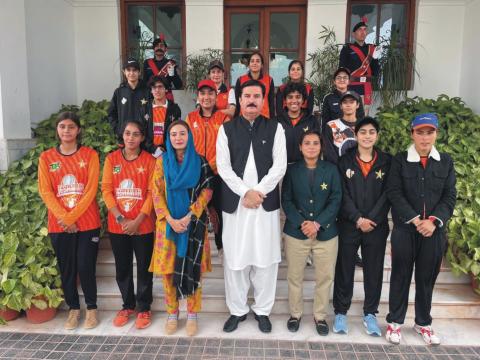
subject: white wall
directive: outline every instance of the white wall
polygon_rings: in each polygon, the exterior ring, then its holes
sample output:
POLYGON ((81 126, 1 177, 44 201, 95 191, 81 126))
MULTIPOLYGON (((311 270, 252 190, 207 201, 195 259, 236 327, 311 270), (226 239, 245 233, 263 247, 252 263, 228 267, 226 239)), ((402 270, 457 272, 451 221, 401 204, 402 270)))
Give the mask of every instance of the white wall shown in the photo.
POLYGON ((73 7, 63 0, 25 0, 26 35, 30 108, 31 122, 34 124, 46 118, 63 104, 75 104, 77 99, 76 83, 74 26, 73 7))
POLYGON ((223 49, 224 45, 223 10, 223 0, 185 0, 186 34, 186 50, 187 54, 195 52, 199 50, 208 48, 223 49))
POLYGON ((460 86, 460 96, 464 99, 468 106, 472 108, 476 113, 480 113, 480 93, 479 89, 480 79, 480 70, 479 61, 480 57, 479 36, 478 22, 480 15, 480 0, 468 1, 465 10, 464 33, 462 59, 462 66, 460 86))
POLYGON ((31 134, 30 127, 30 113, 28 83, 27 72, 27 55, 25 21, 25 4, 23 0, 1 0, 0 5, 0 46, 0 84, 1 88, 0 92, 1 96, 0 117, 0 139, 21 139, 30 138, 31 134))
POLYGON ((114 90, 120 83, 121 58, 120 53, 121 42, 119 9, 115 0, 99 1, 75 0, 73 4, 75 24, 74 30, 75 36, 75 50, 77 85, 77 94, 76 101, 79 105, 85 99, 100 101, 104 99, 110 99, 114 90))
POLYGON ((415 78, 414 89, 409 95, 434 98, 440 94, 446 94, 450 96, 459 96, 462 58, 465 5, 465 1, 457 0, 420 0, 417 9, 416 38, 415 51, 418 71, 420 78, 415 78))

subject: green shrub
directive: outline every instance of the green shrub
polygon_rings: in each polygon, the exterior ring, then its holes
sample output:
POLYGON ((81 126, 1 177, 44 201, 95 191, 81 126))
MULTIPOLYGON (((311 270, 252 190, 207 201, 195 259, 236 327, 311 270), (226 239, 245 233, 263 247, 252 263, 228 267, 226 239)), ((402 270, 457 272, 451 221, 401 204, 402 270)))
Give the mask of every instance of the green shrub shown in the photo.
POLYGON ((441 151, 449 153, 454 160, 457 179, 457 202, 452 219, 448 225, 448 247, 447 258, 450 262, 454 273, 472 274, 478 281, 480 277, 480 116, 473 113, 460 98, 450 98, 445 95, 441 95, 435 100, 418 98, 408 99, 393 107, 386 107, 380 108, 378 116, 382 128, 379 145, 383 149, 393 154, 405 150, 410 142, 409 124, 414 115, 429 112, 437 113, 440 121, 440 129, 437 140, 437 148, 441 151))

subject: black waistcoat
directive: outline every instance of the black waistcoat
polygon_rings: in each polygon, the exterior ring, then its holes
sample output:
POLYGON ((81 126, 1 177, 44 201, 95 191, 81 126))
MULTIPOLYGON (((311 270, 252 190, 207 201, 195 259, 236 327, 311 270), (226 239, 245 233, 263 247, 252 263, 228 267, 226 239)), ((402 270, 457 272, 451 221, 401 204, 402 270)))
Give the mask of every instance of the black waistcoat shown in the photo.
MULTIPOLYGON (((257 174, 259 183, 273 165, 273 145, 278 123, 277 121, 260 116, 255 120, 253 126, 243 117, 239 116, 223 125, 227 137, 232 168, 236 175, 243 179, 244 172, 247 162, 251 145, 252 145, 257 174)), ((222 210, 228 213, 233 213, 237 208, 239 203, 240 197, 231 190, 226 183, 222 179, 221 196, 222 210)), ((280 205, 279 194, 279 186, 277 185, 275 189, 267 195, 262 205, 266 211, 271 211, 279 209, 280 205)))

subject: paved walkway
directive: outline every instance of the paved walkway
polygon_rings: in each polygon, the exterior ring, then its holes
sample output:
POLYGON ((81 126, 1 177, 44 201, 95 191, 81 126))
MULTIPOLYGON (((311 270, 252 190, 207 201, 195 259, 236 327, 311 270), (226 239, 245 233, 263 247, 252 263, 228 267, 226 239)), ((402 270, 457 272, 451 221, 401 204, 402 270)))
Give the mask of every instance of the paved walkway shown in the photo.
POLYGON ((279 340, 263 340, 199 338, 112 336, 103 336, 43 334, 1 332, 0 337, 0 359, 43 359, 88 360, 123 360, 186 359, 190 360, 217 359, 317 359, 360 360, 366 359, 407 360, 441 360, 480 359, 480 347, 441 346, 435 347, 402 345, 398 346, 360 343, 331 343, 279 340))

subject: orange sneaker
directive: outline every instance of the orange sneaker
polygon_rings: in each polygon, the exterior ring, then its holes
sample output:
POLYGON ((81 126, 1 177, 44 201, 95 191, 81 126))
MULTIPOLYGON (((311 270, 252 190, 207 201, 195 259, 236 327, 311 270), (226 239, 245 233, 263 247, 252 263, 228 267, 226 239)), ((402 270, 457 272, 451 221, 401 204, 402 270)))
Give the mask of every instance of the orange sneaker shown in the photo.
POLYGON ((123 309, 119 311, 116 316, 113 320, 113 325, 116 327, 121 327, 127 324, 131 315, 135 313, 135 311, 131 309, 123 309))
POLYGON ((151 324, 151 311, 146 311, 144 312, 140 312, 137 314, 137 318, 135 324, 136 328, 139 329, 144 329, 150 326, 151 324))

